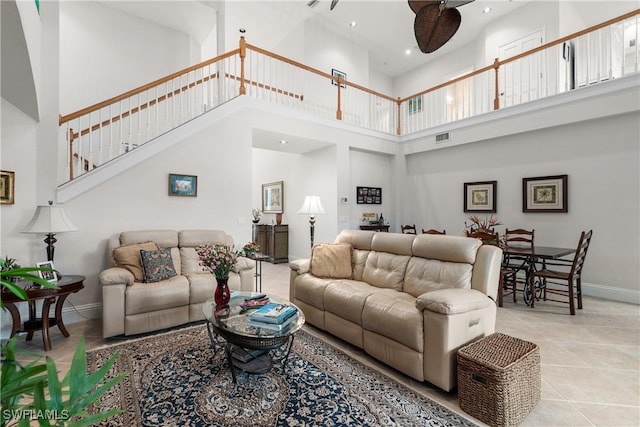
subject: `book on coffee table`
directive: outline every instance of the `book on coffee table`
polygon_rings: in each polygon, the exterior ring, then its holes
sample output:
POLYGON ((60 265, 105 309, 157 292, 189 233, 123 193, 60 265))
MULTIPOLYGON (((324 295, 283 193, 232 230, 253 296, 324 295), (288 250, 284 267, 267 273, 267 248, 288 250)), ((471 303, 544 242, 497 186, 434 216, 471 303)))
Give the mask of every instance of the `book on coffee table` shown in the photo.
POLYGON ((265 323, 278 324, 282 324, 283 322, 297 313, 297 308, 289 305, 273 303, 270 303, 249 314, 249 320, 259 321, 265 323))
POLYGON ((253 327, 260 328, 268 329, 274 331, 281 331, 285 329, 298 317, 296 312, 294 315, 289 317, 282 322, 278 324, 274 323, 269 323, 251 319, 248 321, 248 325, 253 327))

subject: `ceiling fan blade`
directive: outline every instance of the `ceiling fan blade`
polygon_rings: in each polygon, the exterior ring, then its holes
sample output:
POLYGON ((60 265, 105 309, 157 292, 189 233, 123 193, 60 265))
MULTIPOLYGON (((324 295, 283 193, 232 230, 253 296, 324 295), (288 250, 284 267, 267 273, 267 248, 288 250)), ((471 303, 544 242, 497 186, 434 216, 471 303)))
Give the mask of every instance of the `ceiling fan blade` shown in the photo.
POLYGON ((429 1, 425 0, 420 1, 412 0, 408 0, 408 3, 413 12, 417 14, 423 7, 434 4, 438 5, 442 2, 439 0, 433 0, 429 1))
POLYGON ((330 10, 333 10, 337 4, 339 0, 332 0, 330 7, 330 10))
POLYGON ((473 0, 446 0, 445 3, 445 7, 448 8, 456 8, 462 6, 466 4, 475 1, 473 0))
POLYGON ((461 17, 460 12, 456 9, 445 9, 441 11, 438 3, 434 5, 428 5, 422 8, 416 15, 414 23, 414 33, 420 50, 424 53, 431 53, 443 46, 457 31, 461 22, 461 17))

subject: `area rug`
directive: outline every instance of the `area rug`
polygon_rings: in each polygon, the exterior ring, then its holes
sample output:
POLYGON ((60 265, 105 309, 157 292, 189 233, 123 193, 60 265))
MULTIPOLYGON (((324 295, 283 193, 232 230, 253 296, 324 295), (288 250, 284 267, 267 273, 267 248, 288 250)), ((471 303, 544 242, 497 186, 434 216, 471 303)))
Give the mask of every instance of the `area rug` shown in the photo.
POLYGON ((123 413, 104 422, 105 426, 373 426, 474 426, 475 424, 358 361, 313 335, 302 330, 297 333, 284 372, 276 365, 272 371, 262 375, 239 374, 236 388, 232 398, 233 384, 223 351, 216 353, 212 349, 205 325, 199 325, 91 351, 87 354, 89 368, 92 372, 100 366, 118 349, 120 355, 110 374, 127 371, 127 377, 103 397, 93 411, 121 408, 123 413))

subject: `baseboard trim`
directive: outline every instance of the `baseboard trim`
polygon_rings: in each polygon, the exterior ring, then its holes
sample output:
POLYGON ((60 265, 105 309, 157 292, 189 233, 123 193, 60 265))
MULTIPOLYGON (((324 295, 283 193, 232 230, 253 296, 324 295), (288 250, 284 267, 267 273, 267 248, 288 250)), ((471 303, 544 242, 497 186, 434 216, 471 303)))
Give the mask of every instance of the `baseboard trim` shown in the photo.
POLYGON ((640 291, 636 290, 627 289, 608 286, 582 282, 582 289, 583 295, 595 297, 610 300, 640 305, 640 291))
MULTIPOLYGON (((64 323, 67 325, 83 321, 97 319, 102 317, 102 303, 91 303, 77 306, 70 306, 67 304, 63 309, 62 314, 64 323)), ((2 327, 0 331, 0 339, 7 339, 10 337, 12 325, 12 320, 10 314, 3 311, 2 318, 2 327)), ((17 307, 19 307, 21 318, 21 322, 28 318, 28 310, 26 304, 18 304, 17 307)), ((40 311, 40 306, 38 306, 38 314, 40 311)))

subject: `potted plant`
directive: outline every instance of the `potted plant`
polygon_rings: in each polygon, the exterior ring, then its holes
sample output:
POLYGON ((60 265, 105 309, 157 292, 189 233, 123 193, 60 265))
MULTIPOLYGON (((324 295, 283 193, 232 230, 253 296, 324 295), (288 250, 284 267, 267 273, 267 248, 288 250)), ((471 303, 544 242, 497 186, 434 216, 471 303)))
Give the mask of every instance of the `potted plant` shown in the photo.
MULTIPOLYGON (((121 380, 126 373, 120 374, 112 378, 105 377, 118 357, 117 351, 102 368, 93 373, 88 373, 87 368, 84 338, 81 339, 75 351, 69 372, 60 381, 54 360, 48 356, 24 364, 16 360, 15 346, 18 338, 13 336, 2 350, 1 368, 0 375, 1 402, 0 427, 12 425, 29 426, 35 420, 39 425, 54 426, 89 426, 100 421, 105 420, 121 411, 116 409, 100 413, 92 414, 87 411, 88 407, 96 402, 98 398, 121 380)), ((35 274, 39 271, 55 271, 47 268, 26 267, 8 268, 6 259, 0 259, 0 284, 15 295, 26 301, 28 295, 13 279, 29 281, 47 288, 58 288, 35 274)), ((0 308, 4 306, 0 295, 0 308)))
POLYGON ((252 211, 252 221, 255 225, 256 224, 260 221, 261 217, 261 213, 259 209, 255 208, 253 208, 252 211))

